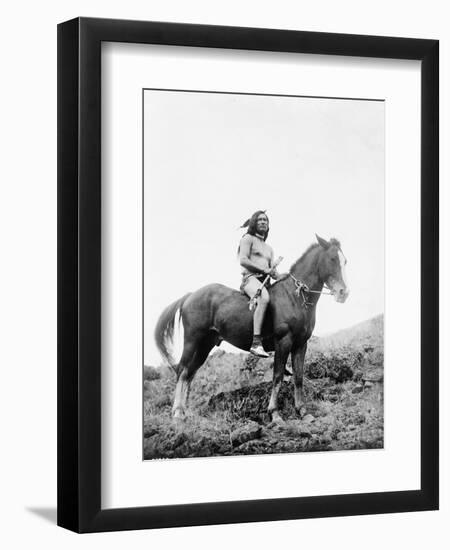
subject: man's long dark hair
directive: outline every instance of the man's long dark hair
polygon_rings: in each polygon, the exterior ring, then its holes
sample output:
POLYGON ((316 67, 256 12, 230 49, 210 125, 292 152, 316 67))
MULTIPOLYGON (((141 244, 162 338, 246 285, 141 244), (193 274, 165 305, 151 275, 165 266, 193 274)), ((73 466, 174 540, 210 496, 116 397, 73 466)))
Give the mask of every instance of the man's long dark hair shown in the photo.
MULTIPOLYGON (((266 240, 269 232, 269 219, 265 211, 261 210, 257 210, 241 227, 242 228, 248 227, 246 234, 249 234, 253 236, 257 233, 257 222, 258 218, 262 213, 266 216, 268 224, 268 228, 263 238, 264 242, 266 240)), ((240 245, 237 251, 237 255, 239 255, 240 249, 240 245)))

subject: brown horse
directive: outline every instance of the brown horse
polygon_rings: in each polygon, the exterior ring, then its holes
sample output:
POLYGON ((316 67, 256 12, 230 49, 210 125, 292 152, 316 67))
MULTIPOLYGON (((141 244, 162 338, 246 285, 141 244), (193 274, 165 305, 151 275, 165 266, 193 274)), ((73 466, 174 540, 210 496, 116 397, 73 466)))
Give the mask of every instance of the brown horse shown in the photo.
MULTIPOLYGON (((307 344, 315 325, 316 306, 325 284, 338 302, 344 303, 349 293, 345 276, 345 259, 339 242, 335 239, 327 241, 316 235, 318 243, 311 245, 286 274, 269 288, 270 304, 266 313, 262 333, 263 346, 268 351, 275 351, 272 390, 268 410, 274 421, 282 421, 277 409, 277 398, 289 353, 291 353, 294 385, 295 407, 299 414, 303 414, 303 367, 307 344)), ((155 331, 156 344, 162 355, 178 374, 173 407, 173 418, 182 418, 185 413, 190 386, 195 373, 204 362, 213 347, 224 340, 243 350, 249 351, 252 342, 253 326, 253 315, 249 308, 248 297, 238 291, 220 284, 210 284, 184 296, 166 308, 158 320, 155 331), (176 368, 169 350, 173 335, 176 315, 178 311, 184 327, 184 345, 180 362, 176 368)))

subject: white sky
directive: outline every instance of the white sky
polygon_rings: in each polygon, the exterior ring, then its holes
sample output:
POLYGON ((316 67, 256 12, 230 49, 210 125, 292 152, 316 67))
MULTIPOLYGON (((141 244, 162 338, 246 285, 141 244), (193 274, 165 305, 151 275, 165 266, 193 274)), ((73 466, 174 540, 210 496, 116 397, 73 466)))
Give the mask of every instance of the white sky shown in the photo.
POLYGON ((337 237, 348 260, 347 273, 351 294, 345 304, 338 304, 329 296, 322 296, 317 307, 316 336, 353 325, 384 311, 384 102, 374 101, 203 93, 146 90, 144 97, 144 364, 158 365, 162 361, 152 339, 156 321, 164 307, 188 292, 214 281, 239 288, 240 268, 235 253, 244 230, 237 229, 255 210, 266 209, 270 222, 269 242, 277 255, 285 256, 279 271, 287 271, 291 265, 315 239, 315 232, 324 238, 337 237))

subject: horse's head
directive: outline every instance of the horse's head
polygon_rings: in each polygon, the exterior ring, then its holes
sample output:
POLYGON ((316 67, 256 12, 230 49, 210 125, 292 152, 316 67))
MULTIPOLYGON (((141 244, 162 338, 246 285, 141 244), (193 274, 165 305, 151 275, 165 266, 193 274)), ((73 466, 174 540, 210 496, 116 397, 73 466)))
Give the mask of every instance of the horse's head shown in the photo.
POLYGON ((321 247, 321 251, 319 263, 319 276, 332 292, 337 302, 341 303, 345 302, 349 294, 349 290, 346 279, 345 266, 347 261, 341 249, 340 244, 335 238, 328 241, 316 235, 318 242, 321 247))

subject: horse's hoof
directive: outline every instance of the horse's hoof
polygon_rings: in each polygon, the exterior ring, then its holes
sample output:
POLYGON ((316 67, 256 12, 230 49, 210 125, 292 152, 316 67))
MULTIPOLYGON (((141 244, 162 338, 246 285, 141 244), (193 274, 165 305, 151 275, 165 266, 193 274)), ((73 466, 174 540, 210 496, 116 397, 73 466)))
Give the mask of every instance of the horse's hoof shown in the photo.
POLYGON ((184 418, 177 417, 179 418, 173 418, 172 421, 173 428, 175 431, 176 432, 180 432, 184 431, 186 423, 184 418))
POLYGON ((279 411, 273 411, 271 415, 272 420, 269 426, 283 427, 285 425, 285 421, 282 418, 278 412, 279 411))
POLYGON ((180 409, 175 409, 172 413, 172 417, 174 422, 184 422, 185 418, 185 412, 180 409))
POLYGON ((300 418, 301 419, 305 416, 307 411, 306 412, 306 407, 302 406, 298 407, 296 407, 296 411, 298 415, 300 418))

